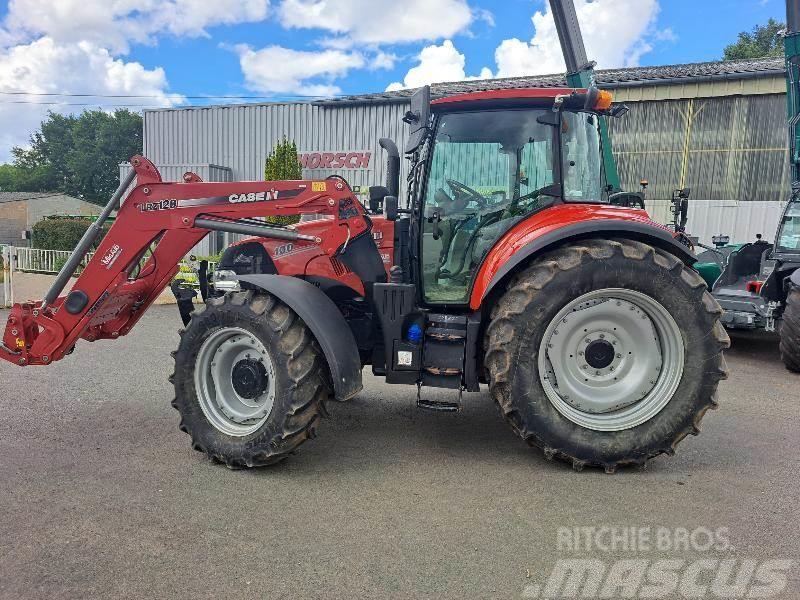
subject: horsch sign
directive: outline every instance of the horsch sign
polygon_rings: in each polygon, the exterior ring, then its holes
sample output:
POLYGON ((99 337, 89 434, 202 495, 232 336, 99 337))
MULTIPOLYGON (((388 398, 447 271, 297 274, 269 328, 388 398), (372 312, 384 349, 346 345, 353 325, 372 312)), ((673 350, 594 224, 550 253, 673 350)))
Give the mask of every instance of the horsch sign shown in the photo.
POLYGON ((303 169, 368 169, 370 165, 371 152, 367 152, 347 151, 348 152, 307 152, 299 154, 299 161, 303 169))

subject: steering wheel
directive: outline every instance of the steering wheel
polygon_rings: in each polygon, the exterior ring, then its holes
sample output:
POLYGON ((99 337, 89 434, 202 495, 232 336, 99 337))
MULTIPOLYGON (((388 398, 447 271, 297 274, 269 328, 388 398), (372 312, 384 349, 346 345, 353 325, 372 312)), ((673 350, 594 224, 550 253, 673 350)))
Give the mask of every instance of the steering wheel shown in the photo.
POLYGON ((487 199, 478 192, 466 185, 453 179, 446 179, 447 183, 456 195, 456 200, 475 201, 478 205, 479 209, 485 208, 488 204, 487 199))

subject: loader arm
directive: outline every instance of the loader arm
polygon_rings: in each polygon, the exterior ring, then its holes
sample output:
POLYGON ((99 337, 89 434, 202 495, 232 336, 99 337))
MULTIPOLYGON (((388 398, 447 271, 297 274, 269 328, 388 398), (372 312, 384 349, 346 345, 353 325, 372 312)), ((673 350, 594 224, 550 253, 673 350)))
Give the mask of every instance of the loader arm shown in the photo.
POLYGON ((353 239, 369 230, 369 224, 362 207, 343 180, 208 183, 188 172, 181 183, 163 183, 156 167, 144 157, 132 157, 133 173, 120 187, 101 215, 100 223, 119 206, 117 217, 92 258, 67 295, 60 295, 77 265, 91 247, 100 227, 89 231, 58 276, 54 285, 42 301, 14 304, 0 346, 0 358, 21 365, 48 364, 62 358, 71 351, 77 340, 114 339, 127 334, 177 273, 180 260, 212 230, 272 237, 315 246, 324 254, 334 256, 353 239), (302 213, 326 215, 317 225, 309 224, 302 233, 255 220, 259 217, 297 215, 302 213), (135 183, 124 203, 120 202, 135 177, 135 183))

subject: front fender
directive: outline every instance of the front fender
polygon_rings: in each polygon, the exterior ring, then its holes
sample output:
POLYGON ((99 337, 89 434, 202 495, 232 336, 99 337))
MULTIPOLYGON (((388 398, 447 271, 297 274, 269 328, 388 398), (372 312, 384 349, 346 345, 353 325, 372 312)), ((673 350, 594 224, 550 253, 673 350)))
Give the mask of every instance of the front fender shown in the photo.
POLYGON ((799 288, 800 288, 800 269, 796 269, 792 275, 791 274, 790 280, 793 285, 799 288))
POLYGON ((579 204, 560 204, 537 213, 519 223, 503 235, 490 250, 478 270, 470 298, 470 308, 478 310, 488 293, 527 261, 546 250, 568 241, 596 237, 604 238, 619 237, 637 240, 655 246, 673 254, 690 266, 697 260, 690 250, 674 238, 671 231, 651 220, 645 211, 605 205, 579 204))
POLYGON ((335 396, 337 400, 346 400, 351 398, 362 389, 361 366, 359 351, 350 328, 334 302, 314 285, 295 277, 266 274, 238 275, 237 279, 255 286, 275 296, 291 308, 307 325, 318 342, 329 366, 335 396))

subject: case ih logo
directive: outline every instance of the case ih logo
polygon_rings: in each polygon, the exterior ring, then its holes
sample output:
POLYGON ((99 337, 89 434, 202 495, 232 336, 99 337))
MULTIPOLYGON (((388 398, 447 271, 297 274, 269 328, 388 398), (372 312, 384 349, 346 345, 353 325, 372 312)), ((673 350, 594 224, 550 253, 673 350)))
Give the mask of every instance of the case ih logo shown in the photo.
POLYGON ((368 169, 371 157, 371 152, 309 152, 299 154, 299 159, 301 166, 305 169, 368 169))

